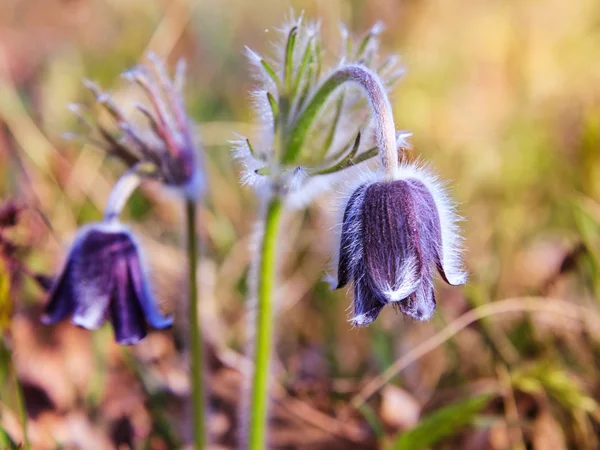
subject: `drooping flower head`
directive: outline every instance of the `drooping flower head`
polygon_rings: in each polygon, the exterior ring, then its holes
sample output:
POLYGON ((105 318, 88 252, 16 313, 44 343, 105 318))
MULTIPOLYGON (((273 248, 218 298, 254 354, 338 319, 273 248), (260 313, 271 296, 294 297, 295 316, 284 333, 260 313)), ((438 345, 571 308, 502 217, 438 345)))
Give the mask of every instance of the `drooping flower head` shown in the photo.
POLYGON ((138 175, 156 179, 186 197, 194 199, 203 193, 205 183, 196 141, 190 121, 186 112, 182 95, 185 67, 183 60, 178 61, 173 81, 171 80, 162 61, 151 52, 148 56, 151 63, 148 67, 140 65, 124 73, 123 77, 138 84, 147 96, 150 104, 135 104, 136 109, 147 119, 148 126, 140 126, 125 114, 120 106, 96 84, 88 80, 84 81, 85 86, 92 92, 98 104, 106 110, 115 122, 116 128, 105 125, 98 121, 93 125, 84 117, 82 105, 71 105, 71 109, 90 129, 91 133, 98 132, 98 145, 119 158, 130 168, 137 168, 138 175))
POLYGON ((81 106, 76 105, 71 108, 90 129, 91 135, 87 138, 124 161, 128 168, 113 187, 105 207, 103 222, 83 227, 78 233, 61 274, 51 286, 44 322, 50 325, 71 315, 73 323, 88 329, 96 329, 108 318, 112 321, 117 341, 122 344, 134 344, 146 335, 148 325, 155 328, 165 328, 172 324, 171 318, 163 316, 158 309, 149 287, 139 248, 131 233, 118 221, 126 201, 145 177, 157 180, 183 197, 187 204, 193 204, 204 189, 204 179, 190 121, 184 108, 182 93, 184 66, 182 60, 178 64, 173 82, 169 77, 163 63, 154 55, 150 54, 151 67, 139 66, 127 72, 124 77, 139 84, 147 97, 151 106, 137 105, 137 110, 143 114, 148 122, 149 127, 139 127, 130 120, 115 102, 94 83, 86 81, 85 85, 94 95, 97 102, 115 122, 112 128, 98 121, 94 124, 89 123, 81 106))
POLYGON ((130 232, 115 220, 110 222, 88 225, 79 231, 63 269, 50 291, 49 301, 45 309, 44 323, 53 324, 71 315, 74 324, 90 330, 97 329, 108 319, 112 322, 117 342, 121 344, 135 344, 147 335, 147 325, 159 329, 169 327, 172 323, 172 319, 163 315, 159 310, 150 289, 139 248, 130 232))
POLYGON ((335 178, 337 173, 376 156, 378 152, 370 123, 371 116, 367 100, 359 87, 343 83, 335 73, 338 69, 353 64, 358 64, 378 74, 384 89, 391 90, 402 73, 395 56, 384 58, 379 55, 379 35, 383 27, 378 23, 359 39, 354 39, 342 28, 342 48, 331 57, 325 50, 319 26, 301 17, 290 21, 278 31, 282 38, 272 58, 264 58, 248 48, 247 53, 260 86, 252 93, 261 126, 261 134, 253 140, 243 137, 234 142, 235 156, 243 165, 242 181, 258 189, 276 189, 294 206, 304 205, 335 178))
POLYGON ((370 174, 357 182, 343 201, 343 216, 339 246, 336 287, 340 288, 354 281, 354 314, 350 322, 358 326, 368 325, 376 318, 385 305, 393 305, 408 317, 422 321, 430 319, 436 306, 433 280, 436 269, 447 283, 454 285, 464 284, 467 275, 462 268, 460 251, 461 243, 454 206, 442 186, 429 171, 414 164, 404 164, 397 168, 391 179, 385 179, 380 172, 370 174))

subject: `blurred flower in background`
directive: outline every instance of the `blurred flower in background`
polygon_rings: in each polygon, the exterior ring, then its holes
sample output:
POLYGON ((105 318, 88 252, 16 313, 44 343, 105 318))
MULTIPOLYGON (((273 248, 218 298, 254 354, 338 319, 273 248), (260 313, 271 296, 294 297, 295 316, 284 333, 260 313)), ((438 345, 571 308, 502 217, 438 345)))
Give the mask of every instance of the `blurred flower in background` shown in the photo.
POLYGON ((173 82, 169 77, 163 62, 153 53, 149 53, 148 57, 151 62, 151 69, 141 64, 123 74, 124 78, 138 84, 147 95, 151 108, 141 103, 136 104, 136 108, 148 121, 149 127, 141 127, 127 117, 107 93, 103 92, 96 84, 88 80, 84 81, 85 86, 94 94, 96 100, 109 114, 116 123, 117 131, 110 129, 98 122, 96 126, 90 124, 84 115, 81 106, 72 104, 71 109, 87 127, 91 134, 90 139, 101 139, 95 143, 110 154, 119 158, 130 168, 138 168, 137 172, 143 176, 157 179, 165 185, 178 191, 190 199, 198 199, 205 187, 205 182, 200 163, 200 155, 197 148, 198 137, 194 135, 185 107, 182 90, 184 81, 185 64, 183 60, 178 61, 173 82))
POLYGON ((166 328, 172 324, 172 320, 160 312, 151 292, 138 246, 130 232, 122 225, 116 221, 105 223, 89 225, 80 230, 71 249, 63 270, 52 287, 43 322, 47 324, 53 324, 71 315, 73 323, 90 330, 98 329, 108 317, 112 323, 117 342, 124 345, 135 344, 146 336, 146 323, 155 328, 166 328))

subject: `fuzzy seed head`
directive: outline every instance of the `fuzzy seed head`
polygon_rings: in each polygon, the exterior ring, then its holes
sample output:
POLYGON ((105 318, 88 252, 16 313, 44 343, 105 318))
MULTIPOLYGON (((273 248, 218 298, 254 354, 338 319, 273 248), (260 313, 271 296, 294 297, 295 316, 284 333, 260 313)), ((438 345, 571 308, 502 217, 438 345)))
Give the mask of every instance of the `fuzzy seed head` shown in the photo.
POLYGON ((129 70, 123 74, 123 78, 138 85, 146 95, 148 103, 136 104, 135 109, 146 119, 148 126, 140 126, 123 112, 121 108, 108 93, 104 92, 92 81, 84 80, 85 87, 92 92, 98 105, 107 112, 114 122, 114 126, 107 126, 99 122, 91 123, 84 117, 81 105, 69 105, 70 110, 78 116, 90 131, 90 138, 93 142, 106 149, 108 153, 117 156, 129 167, 146 167, 142 175, 157 179, 170 188, 187 198, 196 199, 204 192, 205 182, 200 156, 197 150, 197 143, 193 132, 192 123, 185 110, 182 91, 185 67, 183 61, 178 62, 173 79, 169 76, 162 60, 151 53, 147 56, 151 63, 147 66, 141 65, 129 70))

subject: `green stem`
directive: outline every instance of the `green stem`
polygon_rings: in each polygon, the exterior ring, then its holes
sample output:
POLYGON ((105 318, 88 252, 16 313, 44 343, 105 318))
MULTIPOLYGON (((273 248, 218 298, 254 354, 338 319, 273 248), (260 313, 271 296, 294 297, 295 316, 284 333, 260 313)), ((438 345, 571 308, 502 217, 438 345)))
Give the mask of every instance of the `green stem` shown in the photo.
POLYGON ((270 200, 267 206, 264 222, 264 233, 260 247, 257 286, 257 302, 255 314, 254 347, 254 365, 251 386, 250 420, 248 441, 250 450, 263 450, 267 448, 266 444, 268 409, 268 390, 271 360, 273 327, 273 296, 276 261, 276 246, 279 224, 283 208, 283 201, 275 195, 270 200))
POLYGON ((189 347, 191 362, 190 374, 192 393, 193 417, 192 421, 195 449, 202 450, 206 448, 206 437, 204 405, 205 401, 204 376, 203 371, 204 361, 202 335, 198 315, 198 305, 197 301, 198 291, 197 273, 198 245, 195 225, 196 221, 196 206, 193 200, 186 200, 186 218, 187 252, 189 263, 189 347))

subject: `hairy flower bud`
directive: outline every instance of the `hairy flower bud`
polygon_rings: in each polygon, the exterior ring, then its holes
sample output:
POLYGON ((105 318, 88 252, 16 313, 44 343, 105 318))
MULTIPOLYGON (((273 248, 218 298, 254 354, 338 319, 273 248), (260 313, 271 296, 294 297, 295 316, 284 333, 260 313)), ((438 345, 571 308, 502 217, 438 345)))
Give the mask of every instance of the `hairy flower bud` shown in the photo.
POLYGON ((53 324, 72 314, 72 323, 87 329, 95 329, 101 326, 107 317, 112 322, 116 339, 121 344, 134 344, 146 336, 147 323, 154 328, 166 328, 172 324, 172 319, 161 314, 151 293, 137 244, 127 229, 117 222, 88 225, 80 231, 71 250, 63 270, 52 287, 43 322, 47 324, 53 324))
MULTIPOLYGON (((278 30, 282 38, 272 58, 266 58, 247 48, 247 53, 260 87, 252 93, 262 132, 251 141, 243 136, 233 142, 235 158, 242 164, 242 182, 251 185, 260 193, 274 190, 286 199, 287 206, 304 207, 317 194, 339 178, 339 174, 378 155, 376 131, 371 120, 376 113, 365 96, 366 86, 359 86, 344 70, 349 66, 358 67, 371 75, 371 80, 377 80, 378 90, 386 92, 392 89, 403 72, 395 57, 382 57, 379 53, 379 35, 383 27, 378 23, 357 40, 342 29, 342 50, 329 59, 325 57, 325 44, 318 25, 301 17, 290 21, 278 30)), ((405 140, 399 140, 401 146, 405 140)))
POLYGON ((436 268, 446 282, 453 285, 464 284, 466 276, 461 267, 460 256, 460 237, 457 232, 456 218, 449 200, 440 184, 429 174, 422 169, 411 165, 405 165, 398 168, 393 180, 382 180, 376 175, 360 183, 359 187, 354 189, 345 204, 339 250, 337 288, 344 287, 350 280, 354 281, 354 316, 351 320, 356 326, 363 326, 373 322, 385 305, 392 304, 404 314, 416 320, 428 320, 432 315, 436 305, 434 292, 433 277, 436 268))

